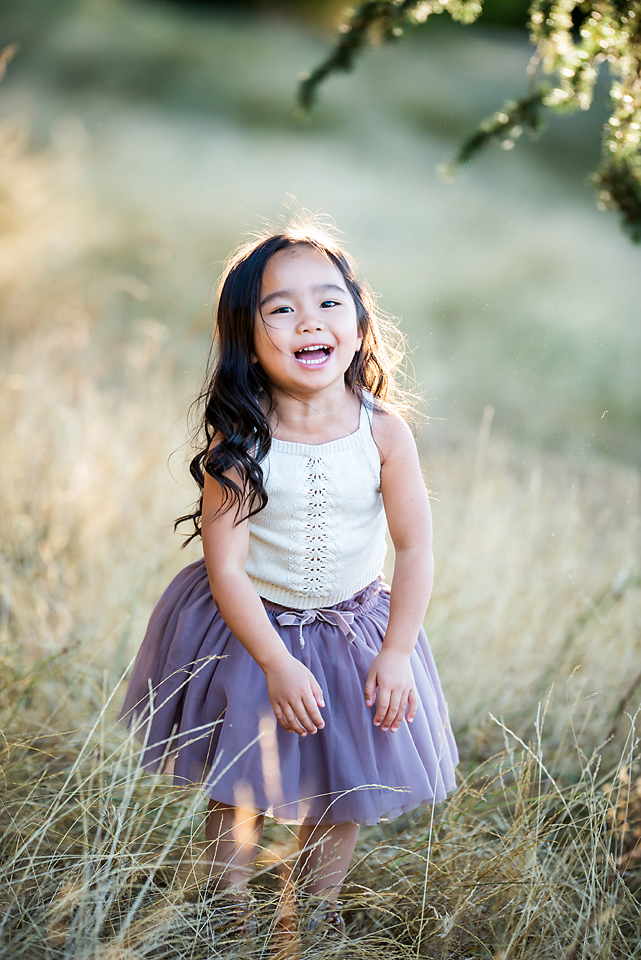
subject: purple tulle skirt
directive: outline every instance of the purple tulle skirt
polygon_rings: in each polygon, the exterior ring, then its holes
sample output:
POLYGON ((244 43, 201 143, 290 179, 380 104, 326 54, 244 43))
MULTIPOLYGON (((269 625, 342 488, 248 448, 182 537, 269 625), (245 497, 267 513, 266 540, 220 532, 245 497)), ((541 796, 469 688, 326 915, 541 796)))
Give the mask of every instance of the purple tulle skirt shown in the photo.
POLYGON ((154 772, 173 773, 175 785, 200 785, 211 799, 230 805, 251 806, 285 822, 332 823, 351 821, 371 825, 427 803, 440 802, 454 787, 458 756, 435 664, 425 635, 422 629, 411 661, 420 704, 412 725, 404 722, 395 734, 373 726, 375 707, 366 707, 363 691, 369 667, 381 647, 389 615, 389 594, 377 581, 349 600, 322 611, 287 611, 265 601, 267 613, 289 651, 309 668, 323 689, 326 707, 322 709, 325 728, 304 738, 281 728, 274 719, 262 670, 226 626, 211 595, 204 559, 184 568, 166 589, 154 610, 134 666, 121 716, 143 744, 142 763, 154 772))

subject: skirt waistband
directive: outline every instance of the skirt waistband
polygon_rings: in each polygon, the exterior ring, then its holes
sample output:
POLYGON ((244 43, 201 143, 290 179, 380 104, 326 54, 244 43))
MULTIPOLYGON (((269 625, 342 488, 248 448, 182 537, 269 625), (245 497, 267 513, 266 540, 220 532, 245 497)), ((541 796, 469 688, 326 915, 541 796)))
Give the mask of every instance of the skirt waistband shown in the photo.
POLYGON ((299 631, 299 645, 302 650, 305 646, 305 639, 303 633, 303 627, 316 621, 326 622, 335 626, 341 631, 347 642, 352 643, 356 637, 351 625, 357 615, 368 613, 375 606, 378 596, 383 588, 381 576, 352 597, 328 607, 319 608, 297 609, 289 608, 262 598, 265 608, 274 614, 280 626, 297 626, 299 631))
POLYGON ((351 612, 355 615, 369 612, 375 605, 379 592, 389 592, 389 587, 383 583, 382 576, 379 577, 351 597, 329 607, 301 609, 282 605, 264 598, 260 598, 266 610, 278 614, 290 612, 297 615, 303 615, 313 610, 326 611, 351 612))

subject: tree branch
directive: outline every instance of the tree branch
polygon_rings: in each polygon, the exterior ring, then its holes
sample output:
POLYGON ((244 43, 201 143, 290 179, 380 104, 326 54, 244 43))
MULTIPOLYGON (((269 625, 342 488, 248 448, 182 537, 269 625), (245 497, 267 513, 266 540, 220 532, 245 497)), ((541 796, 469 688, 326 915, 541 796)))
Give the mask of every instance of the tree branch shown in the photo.
MULTIPOLYGON (((641 16, 641 0, 531 0, 529 33, 536 48, 527 71, 528 93, 521 99, 511 102, 487 120, 464 142, 449 169, 454 169, 473 158, 485 145, 497 139, 510 149, 524 128, 537 135, 542 129, 542 106, 559 111, 590 108, 600 68, 606 62, 613 78, 610 90, 612 112, 603 134, 603 163, 594 176, 599 209, 616 208, 633 242, 641 241, 641 16), (534 87, 539 68, 551 82, 534 87)), ((454 19, 468 24, 479 18, 483 0, 364 0, 347 17, 327 58, 299 83, 298 102, 303 111, 311 109, 321 84, 334 73, 351 69, 368 44, 377 38, 385 42, 402 35, 406 28, 425 22, 430 15, 446 12, 454 19)))

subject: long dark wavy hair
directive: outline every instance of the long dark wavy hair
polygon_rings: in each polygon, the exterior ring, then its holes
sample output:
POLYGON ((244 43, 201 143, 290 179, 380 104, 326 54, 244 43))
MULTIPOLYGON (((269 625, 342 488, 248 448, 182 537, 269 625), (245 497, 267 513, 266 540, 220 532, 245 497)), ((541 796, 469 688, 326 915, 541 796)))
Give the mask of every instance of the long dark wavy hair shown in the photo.
POLYGON ((255 237, 230 256, 220 281, 214 335, 204 389, 193 404, 199 413, 194 443, 198 451, 190 463, 190 472, 200 488, 200 496, 194 512, 176 519, 175 530, 181 523, 192 521, 194 529, 182 546, 201 534, 204 480, 206 472, 219 483, 223 493, 222 510, 236 508, 236 523, 254 515, 265 507, 267 499, 261 463, 270 451, 271 437, 268 416, 273 408, 270 384, 260 364, 252 359, 256 318, 260 315, 259 307, 263 274, 268 261, 278 251, 295 245, 307 245, 319 251, 339 269, 356 306, 357 319, 362 342, 345 375, 345 382, 359 399, 366 390, 384 406, 405 412, 410 404, 409 395, 399 387, 394 375, 402 357, 402 337, 391 320, 377 312, 373 295, 367 286, 357 278, 355 264, 326 230, 307 224, 284 228, 281 232, 255 237), (217 436, 222 438, 212 449, 212 440, 217 436), (240 482, 227 475, 234 470, 240 482))

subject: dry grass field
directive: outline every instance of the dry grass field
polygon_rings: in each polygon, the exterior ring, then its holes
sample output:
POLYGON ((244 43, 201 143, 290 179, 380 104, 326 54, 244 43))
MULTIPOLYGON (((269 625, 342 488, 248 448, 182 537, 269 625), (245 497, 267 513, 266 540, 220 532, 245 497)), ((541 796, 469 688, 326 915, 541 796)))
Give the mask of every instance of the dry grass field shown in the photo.
MULTIPOLYGON (((213 938, 198 894, 204 803, 197 793, 179 792, 138 769, 136 747, 115 722, 124 679, 154 601, 172 574, 198 554, 196 545, 181 553, 171 525, 194 495, 185 471, 186 410, 202 367, 206 309, 195 305, 183 336, 175 339, 152 307, 156 282, 173 310, 188 269, 155 232, 131 236, 107 204, 99 209, 83 184, 83 129, 66 120, 49 148, 34 151, 21 124, 4 122, 0 155, 0 472, 0 954, 12 960, 132 960, 173 958, 336 956, 332 944, 311 946, 279 932, 282 877, 295 852, 289 827, 268 827, 254 882, 258 933, 240 943, 213 938), (120 327, 105 321, 133 310, 136 320, 120 327), (135 246, 140 272, 128 267, 135 246)), ((341 955, 350 958, 548 960, 641 958, 641 763, 638 750, 641 685, 641 482, 636 468, 585 456, 575 458, 495 436, 489 405, 477 430, 432 423, 422 428, 419 440, 435 517, 436 586, 426 621, 461 749, 460 790, 442 807, 364 830, 344 895, 349 938, 341 955)))

